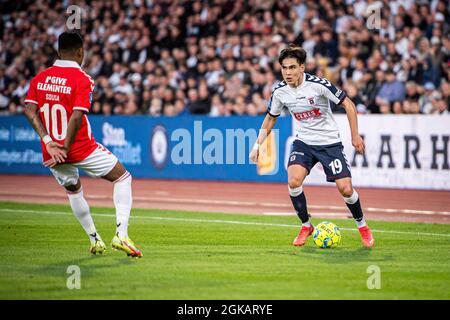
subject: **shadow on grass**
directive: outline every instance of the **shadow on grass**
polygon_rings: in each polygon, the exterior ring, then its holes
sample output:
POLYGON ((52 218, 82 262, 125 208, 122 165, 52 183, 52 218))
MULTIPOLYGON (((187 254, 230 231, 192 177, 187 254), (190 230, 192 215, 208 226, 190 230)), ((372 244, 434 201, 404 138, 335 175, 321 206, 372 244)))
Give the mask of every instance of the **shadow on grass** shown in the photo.
POLYGON ((346 264, 351 262, 360 261, 369 261, 373 262, 378 261, 390 261, 394 258, 390 255, 382 255, 374 248, 370 249, 362 247, 356 248, 354 249, 342 248, 322 249, 318 247, 310 246, 306 246, 301 248, 293 254, 303 257, 313 258, 317 260, 321 260, 328 263, 341 264, 346 264))
POLYGON ((109 270, 117 267, 132 266, 139 262, 137 259, 127 257, 125 253, 113 252, 110 251, 102 255, 93 255, 80 258, 54 262, 45 264, 40 264, 32 268, 32 272, 35 274, 56 277, 66 277, 70 275, 67 272, 69 266, 77 266, 81 269, 82 277, 88 278, 97 276, 95 275, 103 274, 109 270))

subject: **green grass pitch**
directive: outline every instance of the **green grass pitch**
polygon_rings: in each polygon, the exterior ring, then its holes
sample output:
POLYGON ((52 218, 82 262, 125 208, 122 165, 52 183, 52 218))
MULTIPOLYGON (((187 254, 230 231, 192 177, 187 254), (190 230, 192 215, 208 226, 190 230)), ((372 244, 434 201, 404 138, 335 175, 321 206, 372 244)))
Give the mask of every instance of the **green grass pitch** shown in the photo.
MULTIPOLYGON (((342 229, 342 243, 335 249, 320 249, 309 239, 306 246, 298 248, 290 245, 299 230, 297 217, 282 217, 134 209, 130 223, 130 236, 143 251, 144 257, 140 260, 128 258, 125 254, 108 249, 103 256, 91 256, 88 252, 89 240, 71 212, 69 206, 21 204, 0 201, 0 299, 199 299, 216 300, 239 299, 301 300, 306 299, 450 299, 450 225, 420 224, 416 223, 370 222, 377 245, 371 250, 362 248, 359 235, 352 220, 331 220, 342 229), (66 272, 71 265, 79 266, 81 273, 81 289, 68 290, 66 283, 70 275, 66 272), (380 289, 369 289, 367 285, 369 277, 373 276, 370 266, 378 266, 380 271, 380 289)), ((115 231, 114 209, 91 208, 98 230, 107 244, 115 231)), ((313 219, 315 224, 323 220, 313 219)))

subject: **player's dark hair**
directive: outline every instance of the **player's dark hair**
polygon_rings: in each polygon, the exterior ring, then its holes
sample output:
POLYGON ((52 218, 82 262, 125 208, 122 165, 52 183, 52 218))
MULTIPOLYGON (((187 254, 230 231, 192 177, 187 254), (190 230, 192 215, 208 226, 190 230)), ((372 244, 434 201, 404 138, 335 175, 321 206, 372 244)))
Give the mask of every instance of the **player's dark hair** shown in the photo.
POLYGON ((292 58, 296 59, 299 64, 301 65, 305 63, 307 55, 305 50, 301 47, 294 44, 290 44, 287 48, 283 49, 280 54, 278 60, 281 65, 282 61, 287 58, 292 58))
POLYGON ((70 52, 78 49, 83 47, 83 40, 81 36, 78 32, 64 32, 59 36, 58 41, 58 51, 61 52, 70 52))

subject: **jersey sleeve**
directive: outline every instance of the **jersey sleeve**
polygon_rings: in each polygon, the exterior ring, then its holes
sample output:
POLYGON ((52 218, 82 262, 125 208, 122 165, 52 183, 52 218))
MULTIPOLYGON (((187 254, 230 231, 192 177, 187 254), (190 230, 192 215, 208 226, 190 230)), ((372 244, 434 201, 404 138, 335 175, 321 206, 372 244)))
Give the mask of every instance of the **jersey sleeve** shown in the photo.
POLYGON ((77 88, 75 92, 75 97, 73 105, 73 110, 77 110, 82 111, 86 113, 88 113, 90 109, 92 101, 92 97, 93 93, 94 85, 88 78, 83 78, 78 84, 77 88))
POLYGON ((25 100, 23 101, 26 103, 32 103, 38 105, 37 91, 36 82, 35 78, 33 78, 30 83, 28 92, 25 100))
POLYGON ((323 86, 321 82, 321 88, 323 96, 324 96, 333 102, 337 105, 341 104, 344 100, 346 97, 346 93, 342 90, 333 85, 332 83, 325 79, 323 79, 324 83, 323 86))
POLYGON ((269 101, 267 109, 267 113, 274 117, 276 117, 280 116, 283 106, 280 100, 275 91, 274 91, 271 96, 269 101))

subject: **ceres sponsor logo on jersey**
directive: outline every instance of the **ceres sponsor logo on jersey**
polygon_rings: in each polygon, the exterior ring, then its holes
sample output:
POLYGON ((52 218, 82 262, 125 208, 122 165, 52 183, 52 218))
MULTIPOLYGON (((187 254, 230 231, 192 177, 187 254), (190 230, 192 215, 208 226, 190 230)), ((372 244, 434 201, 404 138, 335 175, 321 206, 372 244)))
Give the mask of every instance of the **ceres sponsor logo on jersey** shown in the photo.
POLYGON ((150 147, 151 159, 154 166, 159 169, 162 169, 166 164, 168 153, 168 140, 166 130, 162 125, 157 125, 153 130, 150 142, 150 147))
POLYGON ((342 90, 338 89, 335 94, 335 96, 339 98, 340 94, 341 96, 342 90))
POLYGON ((320 117, 322 115, 320 111, 320 109, 316 108, 311 110, 303 112, 294 112, 293 114, 296 119, 300 121, 312 118, 320 117))

